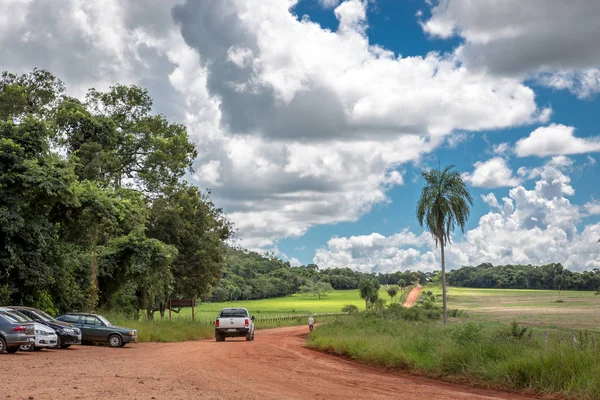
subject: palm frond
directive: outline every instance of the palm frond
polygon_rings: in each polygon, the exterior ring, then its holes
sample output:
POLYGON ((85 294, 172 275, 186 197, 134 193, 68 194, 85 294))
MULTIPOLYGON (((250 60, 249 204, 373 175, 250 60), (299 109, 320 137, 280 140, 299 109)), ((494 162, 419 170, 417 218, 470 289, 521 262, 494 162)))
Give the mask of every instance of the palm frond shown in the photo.
POLYGON ((441 170, 432 169, 428 171, 423 171, 421 176, 425 179, 425 184, 421 191, 421 195, 417 204, 416 214, 419 224, 431 232, 437 244, 445 245, 450 242, 453 231, 458 225, 463 232, 470 214, 470 206, 474 203, 471 195, 461 176, 457 171, 453 170, 454 166, 450 165, 441 170))

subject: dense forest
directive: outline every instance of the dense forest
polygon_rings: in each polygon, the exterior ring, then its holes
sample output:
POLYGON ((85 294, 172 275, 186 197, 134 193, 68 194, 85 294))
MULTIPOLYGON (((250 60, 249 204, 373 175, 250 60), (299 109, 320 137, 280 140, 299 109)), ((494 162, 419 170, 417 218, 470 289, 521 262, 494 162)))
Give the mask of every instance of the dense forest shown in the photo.
POLYGON ((0 82, 0 304, 20 304, 36 306, 50 312, 73 310, 92 310, 98 307, 149 311, 162 310, 170 297, 202 296, 220 280, 226 250, 225 241, 233 235, 232 227, 221 210, 215 207, 208 195, 182 180, 197 155, 184 127, 151 112, 152 101, 146 90, 133 86, 115 85, 105 92, 90 89, 84 101, 66 95, 63 83, 48 71, 37 69, 23 76, 2 72, 0 82))

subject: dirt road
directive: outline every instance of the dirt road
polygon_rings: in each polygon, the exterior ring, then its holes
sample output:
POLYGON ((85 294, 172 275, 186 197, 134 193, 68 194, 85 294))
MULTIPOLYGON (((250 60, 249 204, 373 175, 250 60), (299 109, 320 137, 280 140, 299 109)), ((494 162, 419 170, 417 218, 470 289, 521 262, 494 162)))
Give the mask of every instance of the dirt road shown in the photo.
POLYGON ((221 343, 202 341, 167 344, 148 343, 136 344, 120 349, 97 347, 77 346, 67 350, 46 350, 34 353, 18 353, 14 355, 0 355, 0 371, 2 378, 0 399, 172 399, 340 399, 345 398, 368 399, 394 398, 409 399, 467 399, 471 400, 512 399, 526 399, 518 395, 476 390, 400 374, 386 372, 315 352, 304 347, 307 331, 307 327, 292 327, 257 332, 255 342, 231 340, 221 343))
POLYGON ((422 287, 423 286, 419 285, 412 289, 403 305, 405 307, 411 307, 415 305, 417 301, 422 290, 422 287))

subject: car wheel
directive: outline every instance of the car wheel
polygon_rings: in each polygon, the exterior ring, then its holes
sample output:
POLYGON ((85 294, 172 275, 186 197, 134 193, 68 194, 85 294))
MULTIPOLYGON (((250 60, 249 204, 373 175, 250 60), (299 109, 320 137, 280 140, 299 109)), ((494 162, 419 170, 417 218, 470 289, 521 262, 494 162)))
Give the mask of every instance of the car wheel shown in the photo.
POLYGON ((24 345, 20 346, 20 350, 26 352, 33 351, 35 348, 35 346, 31 344, 29 345, 24 345))
POLYGON ((246 333, 246 339, 247 341, 251 341, 252 340, 252 336, 249 332, 247 335, 246 333))
POLYGON ((56 345, 52 348, 58 349, 62 348, 62 341, 61 337, 57 335, 57 341, 56 345))
POLYGON ((216 341, 218 342, 222 342, 226 339, 225 338, 223 334, 216 333, 215 336, 216 341))
POLYGON ((1 336, 0 338, 0 354, 4 353, 6 350, 6 342, 1 336))
POLYGON ((6 352, 12 354, 16 353, 19 349, 19 346, 15 347, 8 347, 6 348, 6 352))
POLYGON ((122 339, 119 335, 115 334, 114 334, 110 336, 108 340, 109 345, 114 348, 121 347, 122 343, 123 343, 122 339))

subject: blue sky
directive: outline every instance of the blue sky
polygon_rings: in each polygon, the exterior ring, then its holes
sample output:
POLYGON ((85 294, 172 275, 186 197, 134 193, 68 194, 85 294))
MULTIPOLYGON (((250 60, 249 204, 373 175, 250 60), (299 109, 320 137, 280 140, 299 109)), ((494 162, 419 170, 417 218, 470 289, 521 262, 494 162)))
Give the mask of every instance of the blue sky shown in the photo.
POLYGON ((596 0, 583 0, 575 4, 561 0, 526 1, 406 0, 148 0, 143 3, 114 0, 85 4, 65 0, 61 16, 44 0, 14 3, 14 17, 0 25, 0 69, 21 72, 46 67, 65 82, 69 94, 83 98, 88 88, 106 89, 115 82, 145 86, 156 101, 153 109, 186 126, 200 153, 187 180, 201 188, 211 188, 215 203, 223 208, 238 229, 238 244, 257 251, 271 251, 295 265, 314 262, 323 267, 348 267, 363 271, 432 270, 439 268, 439 253, 430 237, 418 225, 413 212, 421 187, 420 172, 425 168, 454 164, 470 187, 475 201, 464 235, 457 231, 447 257, 449 268, 486 262, 497 264, 561 262, 573 270, 600 268, 600 219, 599 169, 600 43, 592 32, 600 32, 600 9, 596 0))
MULTIPOLYGON (((396 187, 388 192, 389 203, 377 205, 372 211, 353 222, 313 227, 303 237, 283 239, 278 246, 282 252, 305 263, 312 262, 316 250, 334 236, 344 237, 370 234, 375 232, 388 236, 406 228, 416 232, 421 231, 414 215, 415 206, 423 180, 414 181, 412 177, 420 173, 422 167, 418 165, 402 166, 408 179, 404 185, 396 187)), ((429 52, 451 52, 465 41, 457 38, 445 40, 428 37, 419 23, 430 15, 428 6, 425 1, 413 0, 402 1, 382 0, 369 8, 367 33, 371 44, 378 44, 404 56, 423 55, 429 52), (415 16, 419 10, 424 14, 419 18, 415 16)), ((473 133, 469 133, 469 138, 454 147, 446 146, 427 156, 429 166, 436 166, 438 160, 444 165, 453 164, 461 171, 471 171, 475 162, 488 160, 494 146, 504 142, 513 143, 526 136, 535 128, 545 124, 529 124, 524 126, 473 133)), ((530 80, 529 85, 535 89, 537 103, 552 107, 553 113, 550 121, 576 127, 578 138, 598 137, 600 100, 598 96, 582 99, 571 93, 541 86, 530 80)), ((577 166, 583 167, 571 175, 572 183, 576 190, 571 198, 573 203, 583 204, 599 197, 600 175, 598 165, 587 165, 589 156, 596 157, 593 153, 571 156, 577 166)), ((309 15, 310 19, 329 29, 336 30, 338 24, 331 9, 325 9, 316 1, 304 0, 293 9, 297 16, 309 15)), ((483 194, 494 193, 499 198, 506 196, 510 188, 499 188, 491 189, 472 187, 472 192, 475 202, 466 230, 477 227, 480 216, 489 212, 490 207, 479 197, 483 194)), ((534 168, 543 164, 544 158, 532 156, 521 158, 510 157, 507 162, 511 169, 516 170, 521 167, 534 168)), ((581 229, 587 223, 598 221, 598 216, 590 216, 576 225, 581 229)), ((456 240, 462 236, 458 230, 456 240)), ((535 183, 531 181, 526 186, 530 187, 535 183)))

